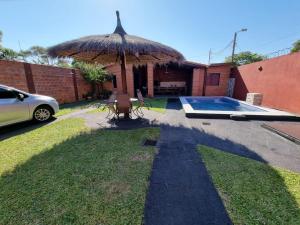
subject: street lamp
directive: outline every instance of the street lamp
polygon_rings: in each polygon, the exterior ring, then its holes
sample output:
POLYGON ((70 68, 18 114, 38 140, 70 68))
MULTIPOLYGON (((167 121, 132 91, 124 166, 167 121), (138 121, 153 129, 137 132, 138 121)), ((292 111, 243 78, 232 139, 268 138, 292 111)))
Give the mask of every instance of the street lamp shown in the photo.
POLYGON ((237 34, 241 32, 245 32, 248 30, 245 28, 242 29, 234 33, 233 47, 232 51, 232 55, 231 60, 233 64, 234 61, 234 57, 236 44, 237 34))

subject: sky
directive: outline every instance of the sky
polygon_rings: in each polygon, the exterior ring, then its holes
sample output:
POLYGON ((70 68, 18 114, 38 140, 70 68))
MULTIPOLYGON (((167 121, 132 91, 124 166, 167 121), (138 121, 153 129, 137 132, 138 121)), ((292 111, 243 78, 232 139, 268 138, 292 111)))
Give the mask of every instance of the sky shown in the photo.
POLYGON ((181 52, 187 60, 204 63, 208 63, 209 50, 212 49, 211 63, 223 62, 225 57, 231 54, 233 34, 243 28, 248 28, 247 32, 238 33, 236 52, 251 51, 262 54, 266 54, 290 47, 296 40, 300 39, 300 0, 294 0, 199 0, 0 0, 0 29, 3 33, 3 46, 17 50, 23 50, 35 45, 46 47, 84 36, 95 34, 108 34, 114 31, 116 24, 115 10, 119 10, 123 26, 127 33, 139 36, 171 46, 181 52))

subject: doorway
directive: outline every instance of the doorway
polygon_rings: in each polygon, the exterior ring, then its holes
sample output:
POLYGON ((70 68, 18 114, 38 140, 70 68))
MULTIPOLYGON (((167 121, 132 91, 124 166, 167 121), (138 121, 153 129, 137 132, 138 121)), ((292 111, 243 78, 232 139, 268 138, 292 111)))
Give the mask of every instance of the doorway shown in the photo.
POLYGON ((148 92, 147 85, 147 67, 145 66, 136 66, 138 67, 133 67, 134 83, 134 92, 135 96, 137 96, 136 91, 138 89, 140 90, 143 96, 147 96, 147 90, 148 92))

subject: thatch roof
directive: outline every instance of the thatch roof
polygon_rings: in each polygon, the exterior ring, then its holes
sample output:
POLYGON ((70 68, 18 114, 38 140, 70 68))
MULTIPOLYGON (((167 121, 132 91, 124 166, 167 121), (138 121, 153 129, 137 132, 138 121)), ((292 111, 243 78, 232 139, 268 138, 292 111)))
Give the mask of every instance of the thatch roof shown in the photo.
POLYGON ((59 44, 48 49, 49 55, 53 57, 70 57, 89 62, 97 62, 103 64, 117 63, 120 59, 120 56, 124 50, 126 57, 126 63, 141 64, 149 62, 158 63, 162 63, 172 61, 180 61, 185 59, 182 54, 176 50, 163 44, 132 35, 127 34, 123 28, 119 17, 119 13, 117 11, 117 26, 114 33, 105 35, 94 35, 81 38, 59 44))

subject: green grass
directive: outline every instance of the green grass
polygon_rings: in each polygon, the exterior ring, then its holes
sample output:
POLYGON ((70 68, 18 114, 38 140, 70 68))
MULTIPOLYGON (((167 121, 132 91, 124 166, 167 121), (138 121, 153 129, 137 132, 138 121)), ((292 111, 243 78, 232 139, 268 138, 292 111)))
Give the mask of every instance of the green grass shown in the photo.
POLYGON ((71 113, 79 110, 88 108, 93 106, 97 103, 99 103, 99 101, 82 101, 78 102, 65 104, 60 105, 60 109, 58 113, 54 115, 57 117, 71 113))
POLYGON ((140 129, 127 131, 117 131, 107 130, 91 131, 86 128, 83 120, 76 118, 63 120, 53 124, 41 127, 23 134, 1 141, 0 154, 0 224, 111 224, 115 225, 134 224, 140 225, 142 220, 146 192, 153 159, 156 149, 152 147, 143 148, 140 144, 144 138, 157 138, 159 134, 159 129, 155 128, 140 129))
POLYGON ((258 224, 281 224, 296 225, 300 224, 300 174, 288 171, 283 169, 270 167, 270 166, 253 160, 227 153, 201 145, 198 149, 202 157, 215 185, 234 224, 249 224, 253 225, 258 224))
POLYGON ((152 105, 152 107, 150 107, 150 111, 151 110, 161 113, 165 113, 167 102, 167 98, 148 98, 144 100, 152 105))

